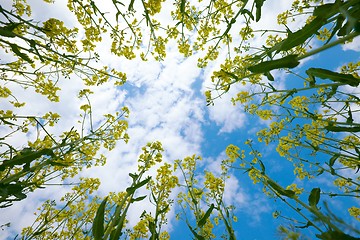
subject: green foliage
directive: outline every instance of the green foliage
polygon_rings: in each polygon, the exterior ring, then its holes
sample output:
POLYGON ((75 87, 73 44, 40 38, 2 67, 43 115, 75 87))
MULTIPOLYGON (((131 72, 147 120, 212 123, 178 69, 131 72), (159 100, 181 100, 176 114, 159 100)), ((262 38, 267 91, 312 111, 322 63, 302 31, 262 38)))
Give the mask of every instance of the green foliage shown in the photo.
POLYGON ((92 228, 92 233, 95 240, 99 240, 103 239, 104 233, 104 220, 105 208, 107 200, 107 198, 105 198, 101 203, 98 209, 97 210, 94 220, 92 228))
MULTIPOLYGON (((238 104, 249 114, 269 122, 269 126, 256 132, 257 143, 247 139, 248 153, 231 144, 226 150, 227 158, 222 162, 220 177, 210 172, 198 173, 197 163, 202 159, 196 155, 160 166, 162 147, 157 141, 144 147, 138 161, 138 172, 129 174, 132 184, 121 193, 111 193, 103 199, 94 194, 100 183, 95 179, 84 179, 61 200, 64 204, 58 205, 53 201, 45 201, 33 226, 23 229, 23 239, 108 239, 131 238, 167 239, 170 235, 161 228, 167 223, 166 215, 175 201, 169 196, 175 187, 181 190, 176 201, 181 210, 177 217, 185 222, 195 239, 215 239, 214 228, 223 228, 223 238, 236 239, 232 223, 236 220, 234 206, 224 203, 224 192, 230 171, 244 171, 255 184, 261 184, 266 195, 282 201, 295 211, 304 224, 295 231, 281 226, 279 230, 288 239, 299 239, 301 228, 315 228, 318 239, 357 239, 346 232, 349 228, 355 235, 360 233, 318 205, 323 196, 350 198, 358 198, 360 190, 359 177, 349 179, 341 170, 359 171, 360 124, 354 116, 359 114, 359 96, 346 89, 357 87, 360 82, 359 72, 360 62, 344 64, 339 72, 314 66, 307 69, 304 74, 294 70, 301 62, 332 47, 352 41, 360 34, 360 6, 358 0, 335 0, 325 4, 319 0, 294 1, 290 9, 278 16, 278 23, 284 30, 254 29, 254 22, 260 22, 265 14, 264 5, 271 0, 211 1, 201 2, 183 0, 172 2, 171 19, 163 22, 156 19, 166 1, 152 0, 131 1, 125 4, 118 1, 109 1, 113 11, 107 13, 98 1, 69 0, 67 7, 74 14, 81 29, 67 27, 62 20, 53 18, 35 22, 31 17, 31 6, 24 1, 14 0, 11 9, 0 8, 0 46, 9 57, 0 63, 0 96, 10 105, 11 109, 0 109, 0 122, 6 133, 0 140, 0 207, 10 207, 13 201, 25 200, 28 192, 44 187, 49 180, 59 176, 62 180, 76 176, 83 168, 105 164, 105 156, 97 154, 100 149, 112 150, 118 140, 127 141, 127 107, 114 114, 104 115, 103 122, 94 127, 92 121, 91 88, 109 82, 118 87, 126 81, 126 74, 98 64, 101 56, 94 51, 106 35, 111 42, 110 51, 120 58, 132 59, 139 57, 145 61, 151 57, 160 61, 166 59, 166 44, 174 40, 184 58, 199 52, 198 67, 205 68, 210 61, 216 61, 223 48, 228 51, 225 61, 211 77, 213 88, 205 93, 209 105, 216 104, 216 100, 236 85, 246 86, 232 100, 233 104, 238 104), (59 82, 68 79, 80 79, 86 87, 79 91, 78 97, 88 103, 78 107, 83 111, 79 116, 80 127, 63 130, 63 134, 55 136, 48 130, 58 126, 59 114, 50 111, 41 116, 23 116, 17 111, 25 105, 13 93, 16 85, 42 95, 52 102, 59 102, 59 82), (262 157, 262 153, 255 149, 258 144, 274 145, 281 161, 290 161, 294 167, 294 175, 301 181, 306 179, 310 182, 320 176, 332 178, 337 189, 329 191, 318 185, 305 190, 294 184, 284 187, 265 170, 267 162, 262 157), (145 201, 147 196, 155 209, 151 212, 143 212, 135 226, 126 226, 128 210, 137 202, 145 201), (39 132, 35 140, 27 142, 27 146, 13 146, 8 139, 13 136, 22 136, 35 131, 39 132), (304 86, 289 89, 280 85, 276 74, 279 70, 304 86), (289 29, 288 20, 301 21, 306 17, 306 23, 299 29, 289 29), (252 44, 259 36, 265 40, 260 47, 252 44), (136 196, 138 190, 147 188, 148 195, 136 196), (147 175, 149 170, 158 167, 156 177, 147 175), (181 181, 176 176, 175 171, 183 177, 181 181), (202 175, 204 181, 200 183, 198 175, 202 175), (79 31, 85 32, 80 40, 79 31)), ((348 209, 349 214, 359 221, 360 209, 354 206, 348 209)))

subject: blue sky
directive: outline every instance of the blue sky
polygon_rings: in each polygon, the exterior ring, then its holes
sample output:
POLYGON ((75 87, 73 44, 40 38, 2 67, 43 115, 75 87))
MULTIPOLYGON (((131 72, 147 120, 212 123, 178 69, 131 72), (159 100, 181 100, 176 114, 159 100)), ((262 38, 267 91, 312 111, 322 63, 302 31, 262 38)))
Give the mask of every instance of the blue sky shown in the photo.
MULTIPOLYGON (((235 85, 228 94, 216 100, 214 106, 207 106, 203 93, 211 86, 210 75, 226 57, 225 51, 221 53, 218 61, 212 62, 206 69, 198 69, 196 65, 199 54, 186 58, 181 57, 176 51, 175 44, 169 44, 168 57, 164 62, 134 60, 130 61, 117 58, 109 53, 108 45, 104 44, 96 49, 102 57, 102 63, 127 73, 128 81, 123 87, 115 88, 110 83, 93 89, 95 93, 91 98, 94 117, 94 122, 101 121, 103 113, 114 112, 125 105, 130 108, 129 129, 130 140, 128 144, 120 143, 111 153, 106 152, 109 162, 103 167, 97 167, 82 171, 80 176, 100 178, 102 184, 98 193, 104 196, 111 191, 123 191, 129 183, 128 173, 136 169, 136 159, 146 142, 160 140, 165 148, 164 161, 170 162, 194 154, 201 155, 204 159, 200 169, 215 171, 220 161, 225 158, 224 151, 227 145, 234 144, 246 149, 244 142, 247 138, 257 139, 254 135, 255 131, 265 127, 267 123, 244 113, 240 106, 233 106, 230 100, 243 87, 235 85)), ((273 219, 272 214, 276 209, 289 217, 298 217, 279 200, 270 199, 264 196, 260 185, 254 185, 245 173, 234 169, 227 194, 228 198, 236 205, 236 214, 239 220, 234 225, 238 239, 279 239, 276 228, 287 220, 273 219)), ((28 102, 21 114, 43 115, 47 111, 55 109, 62 117, 57 128, 51 129, 52 133, 57 134, 69 129, 76 124, 80 112, 78 108, 83 102, 76 97, 77 91, 84 86, 79 79, 63 80, 59 82, 62 89, 60 93, 61 103, 50 103, 43 97, 31 94, 22 89, 14 87, 19 100, 28 102)), ((17 203, 11 208, 5 209, 0 216, 0 224, 12 221, 12 232, 4 232, 4 239, 12 239, 13 233, 32 223, 34 210, 39 207, 44 199, 58 199, 70 188, 49 187, 45 190, 39 190, 29 195, 25 201, 17 203)), ((277 181, 284 186, 294 183, 303 184, 307 189, 329 183, 329 179, 320 178, 318 182, 299 182, 292 173, 292 164, 278 156, 273 145, 254 144, 255 148, 261 150, 268 173, 277 181)), ((309 66, 322 67, 335 70, 345 62, 359 60, 360 45, 358 37, 350 46, 353 50, 344 50, 340 46, 324 52, 293 70, 303 75, 309 66)), ((49 7, 48 11, 43 10, 44 5, 33 5, 34 17, 44 18, 57 17, 71 25, 75 19, 67 13, 65 4, 57 0, 56 7, 49 7)), ((265 26, 272 27, 276 25, 274 16, 289 7, 289 0, 265 3, 263 12, 267 14, 262 22, 265 26), (275 5, 278 12, 273 11, 275 5)), ((190 239, 191 234, 184 223, 171 220, 169 226, 173 239, 190 239)), ((289 88, 295 87, 296 77, 283 75, 274 71, 275 84, 282 84, 289 88)), ((359 205, 359 201, 339 202, 333 199, 326 199, 334 208, 333 210, 343 214, 343 210, 346 206, 359 205)), ((36 133, 29 133, 26 138, 17 135, 10 141, 19 146, 24 145, 28 139, 34 139, 36 133)), ((143 209, 132 208, 129 213, 130 225, 134 223, 143 209)), ((4 102, 0 102, 1 109, 8 107, 4 102)), ((169 219, 174 219, 174 212, 170 212, 169 219)), ((255 40, 261 42, 261 37, 255 40)), ((144 204, 147 209, 152 208, 144 204)), ((359 227, 357 222, 351 221, 359 227)), ((4 52, 0 52, 5 57, 4 52)))

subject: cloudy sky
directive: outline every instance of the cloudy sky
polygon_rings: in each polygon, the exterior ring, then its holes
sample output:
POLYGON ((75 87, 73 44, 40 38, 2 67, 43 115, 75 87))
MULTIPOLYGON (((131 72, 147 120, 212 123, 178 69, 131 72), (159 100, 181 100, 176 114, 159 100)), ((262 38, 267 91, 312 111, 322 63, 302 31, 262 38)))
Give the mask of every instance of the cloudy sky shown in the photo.
MULTIPOLYGON (((225 58, 226 51, 220 54, 218 61, 210 63, 206 69, 200 69, 196 67, 199 54, 184 58, 177 53, 177 47, 173 44, 169 44, 167 58, 163 62, 134 60, 129 61, 115 56, 109 53, 109 45, 104 42, 97 50, 101 56, 101 63, 125 72, 129 78, 123 87, 116 88, 110 83, 91 89, 95 92, 91 97, 94 121, 101 120, 103 114, 118 111, 123 105, 130 109, 129 130, 130 140, 128 144, 120 142, 114 150, 107 154, 108 163, 102 167, 96 167, 83 171, 80 176, 100 178, 102 184, 98 194, 105 195, 111 191, 122 191, 129 185, 128 173, 136 170, 136 161, 142 147, 149 141, 161 141, 165 150, 164 160, 169 162, 194 154, 203 155, 202 169, 218 173, 220 163, 225 157, 224 151, 226 146, 231 143, 240 145, 268 123, 246 115, 239 106, 233 106, 230 100, 242 87, 233 87, 228 94, 216 100, 214 106, 207 106, 203 93, 211 86, 210 78, 211 74, 225 58)), ((235 226, 238 239, 277 239, 276 227, 285 221, 272 218, 272 212, 279 209, 289 215, 293 214, 279 203, 265 197, 260 188, 254 188, 247 175, 235 171, 228 181, 225 199, 228 203, 236 205, 236 213, 239 220, 235 226)), ((61 88, 60 103, 49 103, 46 98, 14 86, 16 96, 20 96, 19 101, 28 103, 21 113, 41 116, 48 111, 56 111, 62 116, 58 124, 59 128, 53 128, 53 134, 59 134, 77 124, 81 101, 77 97, 77 91, 83 87, 80 79, 65 79, 59 82, 61 88)), ((15 203, 13 207, 1 210, 0 225, 11 221, 12 229, 0 232, 0 239, 10 239, 23 227, 31 225, 34 218, 33 212, 39 207, 44 199, 59 199, 68 189, 54 186, 31 193, 25 201, 15 203)), ((47 19, 51 17, 62 19, 71 26, 75 21, 66 8, 66 1, 56 1, 55 5, 46 5, 37 1, 28 1, 33 7, 33 19, 47 19)), ((327 51, 323 56, 313 60, 316 64, 323 64, 321 59, 336 55, 341 59, 325 64, 334 71, 343 63, 350 60, 359 60, 360 43, 359 38, 351 44, 327 51)), ((272 29, 277 28, 275 16, 289 7, 290 0, 265 1, 262 21, 253 28, 272 29)), ((265 149, 264 151, 271 174, 282 176, 281 180, 289 184, 297 181, 292 174, 287 172, 292 165, 280 164, 272 149, 265 149)), ((171 219, 169 227, 175 240, 184 234, 183 224, 171 219)), ((276 84, 284 86, 290 85, 282 72, 275 72, 276 84)), ((12 143, 19 146, 26 143, 27 138, 11 138, 12 143)), ((136 217, 142 210, 132 209, 130 215, 136 217)), ((33 140, 37 133, 29 133, 26 137, 33 140)), ((0 101, 1 109, 8 107, 4 101, 0 101)), ((1 60, 9 57, 1 50, 1 60)), ((296 70, 300 73, 303 69, 304 63, 296 70)), ((257 38, 259 42, 265 39, 257 38)), ((190 232, 185 232, 190 237, 190 232)))

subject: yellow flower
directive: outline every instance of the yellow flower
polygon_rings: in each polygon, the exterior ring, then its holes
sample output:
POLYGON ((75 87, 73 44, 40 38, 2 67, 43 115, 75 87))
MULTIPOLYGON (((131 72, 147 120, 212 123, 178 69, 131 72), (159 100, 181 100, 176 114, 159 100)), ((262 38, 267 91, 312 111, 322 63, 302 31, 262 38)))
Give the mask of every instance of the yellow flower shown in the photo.
POLYGON ((289 103, 293 109, 296 115, 300 114, 299 113, 299 110, 303 111, 304 109, 308 110, 309 99, 305 96, 297 96, 293 98, 289 101, 289 103))
POLYGON ((291 190, 295 192, 296 195, 300 195, 304 190, 304 188, 299 188, 298 189, 297 184, 292 184, 286 187, 287 190, 291 190))
POLYGON ((273 115, 273 114, 271 110, 257 110, 256 113, 262 120, 271 120, 273 115))
POLYGON ((349 208, 348 210, 350 215, 354 217, 359 221, 360 221, 360 208, 356 207, 352 206, 354 207, 349 208))

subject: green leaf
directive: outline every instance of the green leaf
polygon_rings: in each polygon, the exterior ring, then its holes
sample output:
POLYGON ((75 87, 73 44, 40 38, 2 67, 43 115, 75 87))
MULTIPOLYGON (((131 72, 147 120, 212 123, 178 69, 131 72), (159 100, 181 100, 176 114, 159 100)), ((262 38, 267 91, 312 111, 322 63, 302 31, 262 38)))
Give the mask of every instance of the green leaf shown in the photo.
POLYGON ((122 214, 119 219, 116 227, 112 232, 110 236, 110 240, 118 240, 122 234, 122 228, 123 228, 126 216, 127 210, 125 210, 122 214))
POLYGON ((316 237, 320 239, 327 240, 339 240, 337 239, 346 240, 359 240, 359 238, 353 237, 350 235, 346 234, 342 232, 335 231, 329 230, 329 231, 321 233, 322 234, 316 234, 316 237))
POLYGON ((98 209, 97 210, 92 227, 92 233, 94 237, 95 240, 102 240, 104 235, 104 216, 105 208, 107 200, 107 196, 101 203, 98 209))
POLYGON ((360 127, 349 127, 333 126, 325 126, 325 129, 331 132, 360 132, 360 127))
POLYGON ((300 226, 296 226, 294 227, 302 229, 307 228, 311 226, 313 226, 313 225, 309 220, 306 225, 300 226))
POLYGON ((97 15, 96 11, 97 13, 97 8, 94 2, 95 1, 90 1, 90 4, 93 10, 93 12, 95 15, 96 17, 97 15))
POLYGON ((329 166, 332 167, 337 159, 339 158, 340 154, 336 153, 337 154, 333 154, 335 155, 331 157, 329 161, 329 166))
POLYGON ((19 46, 15 44, 9 43, 10 46, 13 52, 18 56, 24 60, 30 63, 33 63, 33 61, 25 54, 21 52, 20 53, 19 46))
POLYGON ((310 69, 306 70, 306 74, 311 78, 317 77, 323 79, 327 79, 332 80, 332 81, 341 83, 346 84, 351 86, 356 87, 360 84, 360 80, 359 78, 355 78, 352 74, 344 74, 330 71, 330 70, 319 68, 308 68, 310 69))
POLYGON ((180 7, 180 13, 183 14, 185 13, 185 8, 186 0, 181 0, 180 7))
POLYGON ((261 169, 261 174, 263 174, 264 176, 265 172, 265 166, 261 160, 259 160, 259 162, 261 169))
POLYGON ((146 195, 142 196, 141 196, 137 198, 132 198, 130 201, 131 203, 139 201, 141 201, 147 197, 146 195))
POLYGON ((247 9, 242 9, 241 12, 242 16, 243 15, 247 14, 253 21, 254 19, 254 17, 252 13, 247 9))
POLYGON ((295 192, 291 190, 288 190, 284 189, 276 183, 273 181, 269 179, 268 181, 267 179, 267 183, 279 194, 283 196, 290 197, 288 198, 293 198, 295 196, 295 192))
POLYGON ((150 181, 151 177, 149 177, 144 180, 138 183, 134 186, 132 187, 128 187, 126 190, 127 193, 130 194, 134 193, 135 191, 146 184, 150 181))
POLYGON ((207 220, 210 216, 212 211, 213 211, 214 207, 214 204, 211 204, 209 208, 204 215, 198 222, 198 226, 200 227, 204 226, 207 220))
POLYGON ((22 24, 20 23, 14 23, 12 22, 3 27, 0 27, 0 35, 5 37, 9 37, 11 38, 16 37, 16 35, 13 31, 14 29, 20 25, 22 24))
POLYGON ((354 28, 355 32, 360 33, 360 22, 359 22, 355 23, 355 24, 354 28))
POLYGON ((12 194, 17 198, 19 199, 17 200, 22 200, 26 198, 27 196, 27 195, 21 192, 16 192, 12 194))
POLYGON ((350 24, 348 21, 342 26, 341 30, 340 28, 337 34, 337 36, 342 37, 348 34, 348 29, 350 28, 350 24))
POLYGON ((350 108, 349 106, 348 115, 349 115, 346 120, 346 123, 351 124, 355 121, 354 120, 352 116, 352 113, 350 108))
POLYGON ((258 22, 260 20, 261 16, 261 9, 263 5, 263 3, 267 0, 255 0, 256 14, 256 22, 258 22))
POLYGON ((128 7, 128 11, 132 11, 133 10, 134 0, 131 0, 131 1, 128 7))
POLYGON ((317 32, 326 22, 327 21, 322 18, 318 17, 311 22, 299 30, 293 33, 291 32, 289 33, 287 38, 280 43, 280 47, 279 51, 287 51, 291 49, 296 46, 303 44, 308 38, 317 33, 317 32))
POLYGON ((22 192, 27 185, 25 184, 23 185, 19 182, 16 183, 5 184, 1 184, 0 182, 0 196, 2 196, 2 199, 5 199, 11 196, 14 196, 18 199, 15 200, 22 200, 26 198, 28 196, 22 192))
POLYGON ((339 15, 337 19, 336 24, 332 31, 331 36, 330 34, 329 38, 325 44, 327 44, 329 41, 330 43, 330 41, 336 33, 341 28, 343 23, 345 19, 342 15, 339 15))
POLYGON ((272 76, 270 72, 265 72, 264 74, 268 79, 270 81, 274 81, 274 77, 272 76))
POLYGON ((205 240, 205 238, 197 233, 190 225, 188 222, 186 222, 188 227, 189 227, 190 230, 197 240, 205 240))
POLYGON ((335 11, 338 12, 338 9, 339 5, 334 3, 329 3, 331 4, 324 4, 316 7, 313 12, 313 16, 320 17, 324 19, 328 18, 329 16, 333 15, 333 10, 337 10, 335 11))
POLYGON ((135 174, 131 173, 129 173, 129 176, 134 180, 136 180, 138 176, 135 172, 135 174))
POLYGON ((300 63, 297 59, 297 56, 299 55, 289 55, 285 57, 280 59, 268 61, 265 61, 253 66, 252 66, 247 69, 254 73, 265 73, 271 71, 269 70, 284 68, 292 68, 296 67, 300 63))
POLYGON ((10 37, 12 38, 16 36, 13 32, 5 27, 0 27, 0 35, 6 37, 10 37))
POLYGON ((320 199, 320 188, 313 188, 311 191, 311 192, 308 198, 309 205, 312 207, 316 207, 316 206, 318 203, 320 199))
POLYGON ((20 151, 20 153, 15 156, 11 159, 7 160, 4 160, 2 164, 0 166, 0 171, 2 171, 7 167, 11 168, 17 165, 21 165, 28 164, 44 155, 55 157, 55 155, 51 149, 43 149, 38 151, 34 151, 30 148, 25 148, 20 151))

